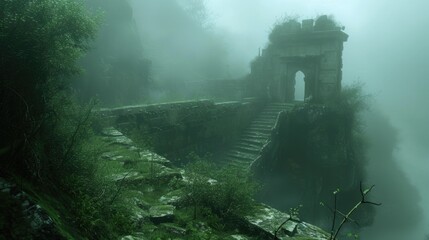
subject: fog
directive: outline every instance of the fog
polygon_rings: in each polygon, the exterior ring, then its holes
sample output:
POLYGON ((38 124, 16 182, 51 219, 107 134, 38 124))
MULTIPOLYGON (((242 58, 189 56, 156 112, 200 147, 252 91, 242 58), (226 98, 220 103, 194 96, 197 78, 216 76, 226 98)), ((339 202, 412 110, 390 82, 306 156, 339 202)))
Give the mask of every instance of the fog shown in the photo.
POLYGON ((0 0, 0 110, 2 126, 0 148, 0 239, 308 239, 429 240, 429 109, 429 14, 429 0, 99 0, 44 0, 22 1, 0 0))
MULTIPOLYGON (((429 191, 427 190, 429 162, 429 111, 427 107, 429 100, 429 62, 427 58, 429 51, 429 34, 426 29, 429 23, 427 13, 429 2, 420 0, 408 1, 401 0, 395 1, 379 0, 381 1, 357 0, 341 1, 337 0, 323 1, 310 0, 306 1, 261 0, 243 2, 238 0, 206 1, 218 27, 228 35, 228 50, 242 57, 242 64, 246 65, 257 52, 259 47, 264 47, 267 41, 267 35, 276 19, 284 15, 298 16, 302 19, 309 18, 322 14, 332 14, 345 28, 345 32, 350 35, 349 41, 345 44, 343 58, 343 82, 346 84, 358 81, 365 83, 365 90, 373 96, 373 111, 383 113, 397 131, 398 142, 393 158, 409 179, 418 189, 421 196, 421 205, 424 210, 425 219, 413 237, 407 234, 386 237, 382 239, 421 239, 428 230, 429 203, 429 191)), ((369 177, 376 181, 383 176, 383 165, 369 165, 378 169, 370 169, 369 177)), ((401 196, 401 191, 408 194, 408 189, 403 189, 400 184, 392 182, 393 187, 401 196)), ((386 220, 377 218, 375 228, 386 220)), ((382 130, 373 128, 374 133, 382 130)), ((370 238, 363 233, 363 239, 370 238)))
POLYGON ((429 112, 426 105, 429 101, 429 62, 426 58, 429 53, 429 18, 427 14, 429 2, 421 0, 406 1, 402 0, 389 1, 351 0, 304 1, 296 0, 205 0, 205 9, 189 9, 188 1, 133 0, 132 4, 137 28, 141 36, 144 55, 153 62, 153 81, 173 83, 177 86, 187 81, 195 81, 225 78, 239 78, 250 72, 250 62, 268 42, 268 35, 274 23, 283 16, 292 16, 300 19, 313 18, 322 14, 332 15, 345 28, 345 32, 351 36, 344 46, 343 61, 343 81, 345 85, 358 81, 363 83, 365 91, 372 95, 371 108, 365 117, 368 134, 371 138, 374 146, 382 147, 385 143, 393 154, 388 156, 370 151, 370 163, 368 167, 368 182, 372 182, 378 186, 378 193, 385 206, 380 208, 373 227, 363 231, 362 239, 421 239, 428 233, 429 220, 429 192, 425 186, 429 180, 427 172, 429 168, 429 112), (410 222, 415 228, 402 229, 392 223, 410 222), (412 218, 415 213, 415 219, 390 219, 404 216, 412 218), (421 222, 419 216, 419 207, 423 209, 423 217, 421 222), (394 198, 397 205, 389 203, 389 197, 394 198), (420 203, 421 206, 407 206, 408 202, 412 204, 420 203), (414 191, 413 185, 417 188, 418 193, 414 191), (399 214, 387 214, 395 211, 399 214))

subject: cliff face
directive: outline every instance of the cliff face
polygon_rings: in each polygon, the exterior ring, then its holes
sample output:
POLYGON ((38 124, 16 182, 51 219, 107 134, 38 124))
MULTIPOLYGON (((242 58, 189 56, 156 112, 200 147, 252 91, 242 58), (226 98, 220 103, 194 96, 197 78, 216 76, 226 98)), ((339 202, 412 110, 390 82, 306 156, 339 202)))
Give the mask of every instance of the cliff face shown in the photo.
POLYGON ((97 96, 103 105, 126 104, 135 103, 144 99, 149 83, 151 62, 144 58, 142 43, 134 21, 132 8, 127 1, 116 1, 110 0, 106 1, 92 0, 87 3, 94 12, 100 14, 101 24, 99 32, 89 52, 82 61, 82 65, 84 69, 83 73, 76 82, 75 87, 83 98, 88 99, 97 96))
MULTIPOLYGON (((352 126, 346 112, 332 107, 313 105, 303 105, 297 107, 292 111, 282 116, 279 121, 279 130, 277 135, 273 140, 275 147, 275 156, 263 162, 262 179, 266 184, 260 199, 282 210, 302 204, 304 208, 300 211, 303 218, 310 222, 320 224, 325 227, 329 226, 332 217, 327 209, 320 206, 320 202, 329 203, 333 201, 333 192, 337 189, 341 189, 339 204, 339 209, 349 209, 360 199, 359 190, 359 181, 365 181, 366 177, 364 171, 366 164, 366 158, 364 153, 362 137, 352 126)), ((370 225, 375 214, 372 208, 363 208, 358 215, 363 216, 360 220, 361 226, 370 225)))

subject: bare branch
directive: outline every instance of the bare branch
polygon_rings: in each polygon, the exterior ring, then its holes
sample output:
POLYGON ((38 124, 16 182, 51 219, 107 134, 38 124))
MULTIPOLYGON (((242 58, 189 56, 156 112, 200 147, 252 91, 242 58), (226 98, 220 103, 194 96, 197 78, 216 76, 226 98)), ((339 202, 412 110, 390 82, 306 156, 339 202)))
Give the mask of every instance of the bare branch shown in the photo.
MULTIPOLYGON (((347 214, 341 214, 343 215, 343 219, 337 229, 333 235, 334 236, 331 235, 329 239, 331 240, 336 239, 340 231, 344 224, 348 221, 352 221, 352 219, 350 217, 361 205, 366 204, 374 205, 379 206, 381 205, 381 203, 377 203, 371 202, 366 200, 366 196, 370 193, 375 186, 376 185, 373 185, 369 188, 365 190, 363 190, 362 182, 360 182, 360 187, 361 201, 359 201, 352 209, 351 208, 347 214)), ((337 212, 336 208, 335 211, 336 212, 337 212)))

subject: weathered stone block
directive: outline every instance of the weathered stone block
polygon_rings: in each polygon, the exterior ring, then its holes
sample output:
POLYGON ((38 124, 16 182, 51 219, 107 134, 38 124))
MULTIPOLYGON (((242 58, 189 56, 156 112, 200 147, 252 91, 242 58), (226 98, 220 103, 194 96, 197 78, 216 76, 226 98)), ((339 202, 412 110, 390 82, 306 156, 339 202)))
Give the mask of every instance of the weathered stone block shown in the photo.
POLYGON ((156 224, 158 224, 168 222, 172 222, 174 219, 174 213, 175 207, 171 205, 157 205, 159 206, 154 206, 149 209, 150 220, 156 224))

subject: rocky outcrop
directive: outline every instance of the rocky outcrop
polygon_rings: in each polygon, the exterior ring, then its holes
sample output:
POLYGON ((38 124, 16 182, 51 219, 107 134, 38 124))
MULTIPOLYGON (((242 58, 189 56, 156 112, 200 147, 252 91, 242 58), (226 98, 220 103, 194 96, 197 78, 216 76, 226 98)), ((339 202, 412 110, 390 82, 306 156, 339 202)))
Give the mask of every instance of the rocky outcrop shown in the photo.
POLYGON ((175 207, 171 205, 156 205, 158 206, 153 206, 149 209, 149 213, 150 219, 152 222, 156 224, 168 222, 172 222, 174 219, 174 213, 175 207))
POLYGON ((132 235, 128 235, 121 238, 121 240, 146 240, 148 239, 144 233, 135 233, 132 235))
POLYGON ((0 196, 1 204, 0 208, 1 212, 0 221, 0 233, 1 231, 0 239, 17 239, 64 239, 59 232, 53 220, 45 209, 31 198, 24 190, 15 184, 11 183, 0 177, 0 196))
POLYGON ((243 217, 243 221, 245 229, 257 236, 263 236, 267 239, 302 239, 299 237, 304 237, 308 240, 324 240, 329 238, 329 235, 320 228, 298 220, 291 220, 287 221, 290 217, 290 215, 279 211, 269 206, 261 204, 255 208, 251 214, 243 217), (282 227, 277 231, 277 235, 275 237, 275 232, 281 225, 282 227), (285 221, 287 222, 282 225, 285 221))

